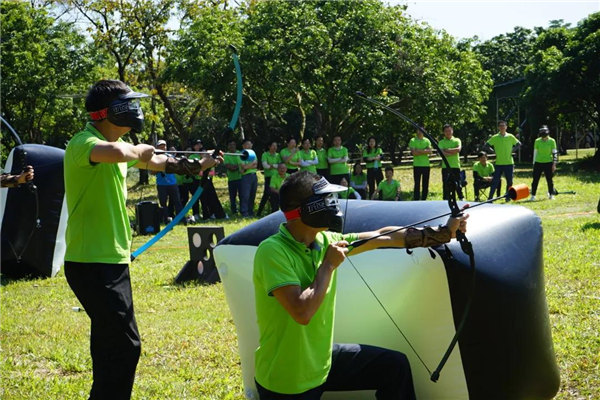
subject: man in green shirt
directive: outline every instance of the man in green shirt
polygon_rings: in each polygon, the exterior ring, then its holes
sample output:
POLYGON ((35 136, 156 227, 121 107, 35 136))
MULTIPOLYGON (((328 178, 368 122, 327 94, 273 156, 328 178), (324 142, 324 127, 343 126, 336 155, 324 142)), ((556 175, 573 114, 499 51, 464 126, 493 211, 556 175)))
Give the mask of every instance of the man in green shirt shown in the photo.
POLYGON ((329 180, 333 183, 338 184, 343 176, 349 181, 349 169, 347 165, 348 157, 348 150, 342 144, 342 140, 340 135, 336 135, 333 137, 332 146, 328 150, 327 157, 328 155, 328 162, 330 166, 330 171, 329 180))
POLYGON ((556 169, 556 165, 558 160, 558 152, 555 140, 549 136, 550 131, 546 125, 542 125, 539 129, 540 137, 536 139, 534 144, 533 167, 533 178, 531 196, 531 201, 534 201, 538 186, 539 181, 543 172, 547 181, 548 191, 548 198, 552 200, 554 199, 553 175, 556 169))
MULTIPOLYGON (((277 175, 278 166, 282 161, 280 154, 277 152, 278 148, 278 143, 275 141, 271 141, 267 150, 268 151, 263 152, 261 159, 264 173, 264 188, 263 195, 260 202, 256 216, 260 217, 265 207, 271 196, 270 183, 273 176, 277 175)), ((271 206, 271 213, 277 211, 280 207, 272 208, 273 202, 270 202, 271 206)))
MULTIPOLYGON (((228 190, 230 202, 230 209, 232 214, 237 214, 238 211, 237 206, 237 198, 240 198, 240 202, 241 204, 240 188, 242 175, 241 168, 242 161, 240 156, 230 155, 224 155, 224 167, 226 168, 226 172, 228 183, 228 190)), ((231 139, 228 143, 228 153, 238 153, 237 148, 237 143, 235 139, 231 139)))
POLYGON ((319 161, 315 150, 311 149, 311 142, 310 138, 304 138, 302 141, 302 149, 300 152, 300 166, 301 166, 300 170, 305 170, 316 174, 317 170, 316 167, 319 161))
POLYGON ((478 154, 478 161, 474 163, 473 170, 475 201, 480 201, 479 194, 481 190, 490 186, 492 180, 492 176, 494 172, 494 167, 492 163, 488 162, 486 152, 480 151, 478 154))
POLYGON ((511 187, 513 183, 514 161, 512 155, 513 150, 520 146, 520 141, 513 135, 507 132, 507 126, 506 122, 501 120, 498 123, 499 132, 491 137, 486 143, 489 149, 493 149, 496 154, 495 169, 491 185, 489 197, 491 198, 496 189, 500 184, 501 175, 504 174, 507 184, 507 189, 511 187))
POLYGON ((428 138, 425 138, 423 132, 417 129, 416 136, 410 140, 409 145, 410 150, 413 157, 413 167, 414 187, 413 200, 427 200, 428 188, 430 173, 430 164, 429 157, 432 152, 431 144, 428 138), (422 191, 421 188, 421 179, 422 181, 422 191))
POLYGON ((317 174, 321 176, 327 177, 329 171, 329 167, 327 159, 327 151, 324 147, 324 140, 322 136, 317 136, 315 139, 315 151, 317 155, 318 160, 317 169, 317 174))
POLYGON ((381 159, 383 155, 383 151, 378 145, 375 136, 368 137, 367 148, 364 149, 362 154, 363 160, 366 164, 368 189, 368 195, 372 197, 375 191, 376 186, 384 179, 381 167, 381 159))
POLYGON ((372 197, 372 199, 376 200, 393 201, 397 201, 401 199, 400 194, 400 184, 397 180, 393 179, 394 172, 393 167, 387 166, 385 169, 385 173, 386 179, 380 182, 377 188, 372 197))
POLYGON ((408 248, 426 246, 430 243, 447 243, 457 230, 466 231, 466 217, 450 218, 446 226, 438 228, 409 228, 371 240, 360 247, 352 249, 349 242, 387 232, 395 227, 382 228, 378 231, 349 234, 335 233, 341 230, 344 221, 336 194, 346 189, 306 171, 288 176, 280 190, 280 203, 287 222, 280 225, 279 232, 263 241, 259 246, 255 255, 253 277, 259 338, 259 345, 255 353, 255 380, 260 399, 319 399, 324 391, 357 390, 369 389, 376 390, 377 399, 415 399, 410 366, 405 355, 395 351, 368 345, 333 343, 337 269, 347 256, 382 247, 404 247, 408 248))
POLYGON ((439 141, 439 146, 446 157, 451 168, 448 168, 442 160, 443 199, 448 201, 450 189, 450 178, 457 182, 456 189, 459 199, 463 200, 462 188, 459 182, 460 180, 460 162, 459 155, 462 147, 461 140, 453 136, 453 127, 449 124, 445 124, 443 128, 444 138, 439 141))
POLYGON ((130 399, 141 346, 133 305, 129 270, 131 239, 131 231, 126 206, 127 191, 126 178, 128 167, 134 165, 139 168, 168 173, 196 175, 218 163, 210 157, 197 160, 178 159, 154 153, 154 147, 145 144, 131 145, 120 138, 130 131, 139 132, 143 129, 143 114, 138 100, 148 95, 134 92, 121 81, 103 80, 98 82, 89 90, 85 102, 91 121, 69 141, 64 158, 64 173, 66 200, 68 215, 64 270, 67 281, 91 320, 90 350, 92 358, 93 378, 89 399, 130 399))

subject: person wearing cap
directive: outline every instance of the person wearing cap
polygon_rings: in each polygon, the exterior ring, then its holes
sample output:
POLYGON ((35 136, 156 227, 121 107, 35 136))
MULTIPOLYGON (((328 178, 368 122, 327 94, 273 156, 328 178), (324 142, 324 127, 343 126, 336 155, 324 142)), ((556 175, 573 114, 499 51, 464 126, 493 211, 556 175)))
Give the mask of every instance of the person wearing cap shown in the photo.
POLYGON ((542 125, 539 129, 539 137, 535 140, 533 158, 533 178, 530 201, 535 201, 535 198, 541 174, 544 173, 548 188, 548 198, 553 201, 554 195, 553 175, 556 170, 556 166, 558 161, 558 152, 555 140, 549 136, 550 131, 546 125, 542 125))
MULTIPOLYGON (((169 174, 162 172, 156 172, 156 180, 159 204, 160 203, 162 220, 165 224, 171 221, 174 216, 169 209, 169 206, 173 206, 175 214, 178 214, 182 208, 179 189, 177 185, 177 179, 176 174, 169 174)), ((167 148, 167 142, 161 139, 156 142, 156 149, 166 154, 167 148)))
MULTIPOLYGON (((213 183, 211 173, 215 170, 212 170, 204 181, 203 190, 200 196, 199 200, 202 206, 202 219, 206 221, 211 218, 222 219, 228 218, 217 195, 216 190, 213 183)), ((198 152, 204 151, 203 143, 199 138, 194 142, 193 151, 198 152)), ((203 180, 203 176, 196 176, 191 188, 195 192, 203 180)), ((195 221, 198 222, 200 220, 198 202, 197 202, 192 206, 195 221)), ((192 154, 189 159, 200 159, 204 156, 201 154, 192 154)))
POLYGON ((478 154, 478 161, 474 163, 473 168, 473 177, 474 179, 473 184, 475 196, 475 201, 480 201, 479 194, 480 190, 487 188, 491 185, 492 178, 494 171, 494 165, 487 160, 487 153, 481 150, 478 154))
POLYGON ((132 234, 126 206, 127 194, 126 178, 128 167, 134 166, 138 168, 161 172, 193 175, 213 166, 220 160, 205 158, 201 160, 176 159, 163 154, 156 154, 153 146, 145 144, 132 145, 121 139, 128 131, 141 132, 144 120, 139 99, 148 95, 135 92, 122 82, 115 80, 101 80, 94 84, 87 94, 85 105, 91 119, 82 131, 74 135, 68 143, 64 156, 64 180, 68 219, 65 237, 66 243, 64 270, 67 281, 91 320, 90 348, 92 361, 93 379, 89 399, 129 399, 141 350, 140 337, 134 313, 129 269, 132 234))
POLYGON ((486 143, 487 148, 494 151, 496 155, 495 168, 490 189, 489 199, 491 198, 498 187, 499 187, 502 174, 504 174, 507 184, 507 190, 513 185, 514 161, 512 154, 522 143, 513 135, 507 132, 507 123, 501 120, 498 123, 499 132, 491 137, 486 143))
POLYGON ((259 345, 255 352, 255 382, 260 399, 320 399, 322 392, 348 390, 375 390, 377 399, 415 399, 411 370, 407 357, 400 352, 364 344, 333 344, 333 339, 337 277, 337 269, 347 256, 383 247, 414 248, 449 242, 458 229, 465 233, 467 215, 456 218, 449 218, 446 225, 441 227, 407 228, 385 235, 397 227, 386 227, 370 232, 342 234, 343 217, 336 194, 345 191, 345 187, 331 184, 324 178, 306 171, 302 171, 287 177, 280 189, 280 204, 287 222, 281 224, 278 232, 260 243, 254 258, 253 278, 257 319, 259 331, 259 345), (369 241, 360 247, 352 248, 351 242, 372 237, 381 233, 385 234, 369 241))

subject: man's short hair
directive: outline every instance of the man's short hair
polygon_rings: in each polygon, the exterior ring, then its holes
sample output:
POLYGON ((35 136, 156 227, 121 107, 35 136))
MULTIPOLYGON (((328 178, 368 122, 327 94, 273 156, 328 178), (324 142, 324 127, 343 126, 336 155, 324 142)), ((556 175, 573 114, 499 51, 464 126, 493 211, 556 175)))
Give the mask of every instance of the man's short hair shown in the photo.
POLYGON ((499 120, 497 124, 498 126, 502 124, 507 125, 506 121, 502 120, 499 120))
POLYGON ((108 107, 115 100, 119 98, 119 96, 124 95, 132 90, 124 83, 118 80, 100 80, 93 85, 88 92, 85 101, 85 107, 87 112, 99 111, 108 107))
POLYGON ((450 124, 445 124, 444 123, 443 128, 442 130, 444 131, 447 129, 445 128, 449 128, 453 129, 452 125, 450 124))
POLYGON ((237 145, 237 143, 236 139, 231 138, 233 139, 228 140, 227 144, 229 144, 233 143, 237 145))
POLYGON ((299 208, 306 199, 313 195, 313 186, 320 178, 320 176, 308 171, 302 171, 291 174, 283 183, 279 191, 281 211, 286 212, 299 208))
POLYGON ((387 167, 386 165, 385 172, 390 171, 394 172, 392 171, 394 171, 393 167, 388 165, 387 167))
POLYGON ((477 155, 479 159, 480 158, 484 156, 488 157, 487 156, 487 153, 484 151, 479 151, 477 155))
POLYGON ((242 141, 242 145, 243 144, 248 142, 253 143, 251 139, 247 138, 246 138, 242 141))

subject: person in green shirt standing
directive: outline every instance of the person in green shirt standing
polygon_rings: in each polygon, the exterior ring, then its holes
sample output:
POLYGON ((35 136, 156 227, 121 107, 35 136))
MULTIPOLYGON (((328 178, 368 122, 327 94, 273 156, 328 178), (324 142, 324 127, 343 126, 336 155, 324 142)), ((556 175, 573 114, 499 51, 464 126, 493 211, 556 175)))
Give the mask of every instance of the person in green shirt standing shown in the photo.
POLYGON ((392 201, 396 201, 401 200, 400 194, 400 184, 397 180, 393 179, 394 172, 393 167, 387 166, 385 169, 385 173, 386 179, 380 182, 371 199, 376 200, 392 201))
POLYGON ((167 173, 197 175, 203 170, 216 165, 220 160, 205 157, 199 160, 178 159, 154 152, 154 147, 146 144, 131 145, 120 138, 130 131, 139 132, 143 129, 144 118, 139 99, 148 95, 132 91, 124 82, 113 80, 101 80, 94 84, 87 94, 85 106, 91 121, 69 141, 64 156, 64 175, 66 202, 68 213, 64 270, 66 279, 91 321, 90 347, 93 377, 89 399, 130 399, 137 365, 141 352, 141 343, 134 312, 129 267, 132 234, 126 206, 127 194, 126 175, 129 166, 167 173))
POLYGON ((269 198, 271 204, 272 212, 278 211, 280 207, 279 206, 279 191, 284 181, 289 175, 287 172, 287 168, 286 164, 282 162, 278 165, 276 174, 271 177, 270 183, 269 190, 271 194, 269 198))
POLYGON ((300 166, 301 166, 300 170, 306 170, 313 173, 318 172, 316 167, 319 161, 317 154, 315 150, 311 149, 311 142, 310 138, 304 138, 302 141, 302 149, 300 152, 300 166))
MULTIPOLYGON (((257 216, 260 217, 271 195, 270 182, 273 176, 277 174, 278 165, 282 162, 281 155, 277 152, 278 148, 278 144, 277 141, 271 141, 268 148, 268 151, 263 152, 261 159, 264 172, 264 179, 265 179, 263 195, 259 204, 257 212, 257 216)), ((280 207, 274 208, 272 206, 272 202, 271 205, 271 213, 277 211, 280 207)))
POLYGON ((549 136, 550 131, 546 125, 542 125, 539 129, 540 137, 536 139, 534 144, 533 165, 533 178, 531 196, 530 200, 534 202, 539 182, 542 173, 544 173, 548 188, 548 198, 552 200, 554 199, 554 194, 553 175, 556 170, 556 166, 558 161, 558 152, 555 140, 549 136))
POLYGON ((340 135, 336 135, 333 137, 332 146, 328 150, 327 155, 330 168, 329 180, 334 184, 338 184, 343 176, 349 181, 349 169, 347 165, 348 157, 348 150, 342 144, 342 140, 340 135))
POLYGON ((456 191, 460 200, 464 198, 461 185, 458 184, 460 173, 460 163, 459 154, 462 147, 460 139, 453 136, 453 127, 449 124, 445 124, 443 127, 444 139, 439 141, 439 146, 448 161, 450 168, 442 161, 443 198, 443 199, 448 201, 450 188, 450 179, 453 179, 457 181, 456 191))
POLYGON ((487 160, 487 153, 481 150, 478 154, 478 161, 474 163, 473 168, 473 176, 474 180, 473 184, 475 196, 475 201, 480 201, 479 192, 483 189, 488 188, 491 184, 492 178, 494 171, 494 165, 487 160))
MULTIPOLYGON (((237 214, 238 211, 237 206, 237 200, 239 197, 241 205, 240 187, 242 175, 241 168, 242 161, 240 157, 235 155, 230 154, 224 156, 224 167, 226 168, 226 172, 228 183, 228 191, 230 203, 230 210, 232 214, 237 214)), ((227 144, 228 149, 228 153, 239 153, 237 149, 237 143, 235 139, 231 139, 227 144)))
POLYGON ((352 173, 350 177, 350 187, 357 191, 361 198, 367 199, 367 195, 366 191, 367 187, 367 176, 363 171, 361 162, 358 161, 354 164, 352 173))
POLYGON ((364 149, 362 154, 363 160, 366 164, 367 174, 368 190, 369 196, 373 196, 376 187, 384 178, 381 169, 381 159, 383 155, 382 149, 377 144, 377 139, 372 135, 368 140, 366 149, 364 149))
POLYGON ((289 137, 287 142, 287 146, 281 150, 280 154, 282 161, 286 163, 287 169, 290 174, 298 171, 301 163, 300 153, 297 144, 295 137, 289 137))
MULTIPOLYGON (((252 161, 246 160, 242 161, 241 168, 242 175, 240 189, 240 210, 243 217, 250 217, 254 216, 254 205, 257 188, 257 177, 256 175, 258 162, 256 159, 252 161)), ((253 144, 250 139, 245 139, 242 144, 243 149, 248 150, 252 149, 253 144)))
POLYGON ((414 187, 413 200, 427 200, 430 172, 430 165, 429 156, 431 155, 432 151, 431 143, 428 138, 425 138, 421 130, 416 130, 416 137, 414 137, 410 140, 409 145, 410 150, 413 157, 413 167, 414 187), (422 183, 422 191, 421 188, 421 181, 422 183))
MULTIPOLYGON (((213 177, 214 169, 209 171, 207 179, 204 182, 203 190, 200 196, 199 200, 202 207, 202 220, 215 219, 226 219, 228 217, 224 210, 216 192, 213 182, 213 177)), ((202 140, 196 139, 193 146, 193 151, 197 152, 201 152, 205 151, 202 140)), ((200 185, 203 178, 202 176, 195 176, 192 185, 192 190, 195 192, 200 185)), ((196 222, 200 221, 198 206, 197 202, 193 207, 194 218, 196 222)), ((204 156, 201 154, 193 154, 188 158, 193 159, 199 159, 204 156)))
POLYGON ((287 222, 281 224, 277 233, 261 242, 255 254, 253 276, 257 320, 259 331, 259 345, 255 352, 255 380, 260 400, 273 399, 320 399, 322 394, 327 391, 375 389, 377 400, 413 400, 415 396, 410 365, 406 356, 400 352, 364 344, 341 344, 333 342, 337 280, 337 269, 347 256, 383 247, 414 248, 449 242, 458 230, 466 232, 468 216, 448 219, 446 226, 435 228, 409 228, 373 239, 362 246, 352 249, 349 243, 356 240, 370 238, 397 228, 387 227, 371 232, 341 234, 343 216, 337 195, 347 188, 331 184, 324 178, 306 171, 302 171, 287 177, 280 189, 280 203, 287 222))
POLYGON ((513 150, 520 146, 520 141, 513 135, 507 132, 507 126, 506 122, 501 120, 498 123, 499 132, 491 137, 486 143, 489 149, 493 149, 496 155, 495 165, 495 169, 491 185, 489 197, 491 198, 496 189, 500 184, 501 175, 504 174, 507 184, 507 189, 511 187, 513 183, 514 161, 512 154, 513 150))
POLYGON ((327 151, 324 147, 324 141, 323 137, 319 135, 315 139, 315 151, 317 155, 318 161, 316 168, 317 168, 317 174, 321 176, 328 177, 329 167, 327 159, 327 151))

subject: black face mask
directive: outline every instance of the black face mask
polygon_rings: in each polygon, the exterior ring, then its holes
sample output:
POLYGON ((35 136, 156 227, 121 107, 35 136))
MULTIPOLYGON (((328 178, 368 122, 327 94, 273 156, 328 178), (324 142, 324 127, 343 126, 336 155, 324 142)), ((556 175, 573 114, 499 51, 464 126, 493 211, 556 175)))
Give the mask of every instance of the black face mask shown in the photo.
POLYGON ((117 99, 111 103, 108 109, 108 115, 107 117, 110 122, 118 126, 125 127, 130 127, 132 131, 138 133, 142 131, 144 126, 144 115, 138 98, 131 99, 117 99))
POLYGON ((329 230, 336 232, 341 232, 343 225, 343 214, 340 208, 337 193, 328 193, 324 194, 317 194, 313 195, 303 203, 300 209, 300 216, 303 223, 314 228, 326 228, 329 230))

